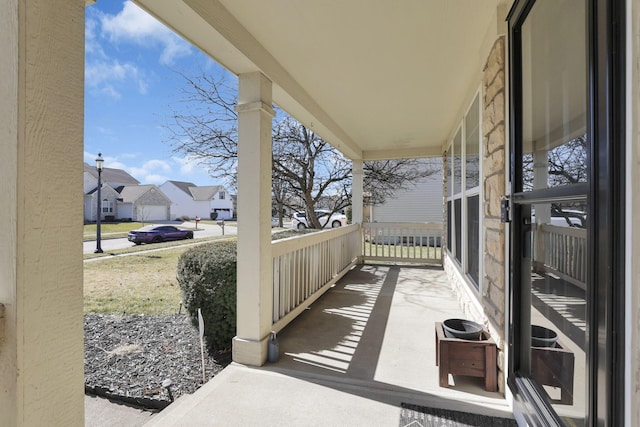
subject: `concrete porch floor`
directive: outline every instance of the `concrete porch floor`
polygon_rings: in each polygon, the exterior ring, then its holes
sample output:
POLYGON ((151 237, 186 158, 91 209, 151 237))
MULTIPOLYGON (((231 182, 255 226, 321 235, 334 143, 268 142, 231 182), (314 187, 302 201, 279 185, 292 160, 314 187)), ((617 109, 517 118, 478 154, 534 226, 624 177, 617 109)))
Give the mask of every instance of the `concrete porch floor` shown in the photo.
POLYGON ((449 318, 463 316, 443 270, 438 268, 404 267, 376 265, 362 265, 356 267, 279 334, 280 359, 259 369, 234 363, 192 395, 182 397, 148 422, 147 426, 237 425, 318 426, 336 425, 353 426, 398 426, 401 402, 511 418, 511 407, 501 394, 485 392, 482 378, 450 377, 450 388, 439 388, 435 354, 434 323, 449 318))

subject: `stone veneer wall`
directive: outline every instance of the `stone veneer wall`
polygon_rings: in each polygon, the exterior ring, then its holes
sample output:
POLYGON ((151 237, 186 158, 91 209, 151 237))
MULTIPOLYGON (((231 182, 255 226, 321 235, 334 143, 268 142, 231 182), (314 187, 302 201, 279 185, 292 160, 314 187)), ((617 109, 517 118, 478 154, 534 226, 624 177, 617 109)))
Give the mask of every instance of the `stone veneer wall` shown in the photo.
MULTIPOLYGON (((482 123, 483 141, 482 146, 483 174, 482 181, 484 196, 482 207, 483 211, 484 248, 483 261, 482 297, 480 302, 452 257, 445 256, 443 264, 452 286, 457 295, 463 312, 467 318, 483 324, 487 327, 498 346, 498 387, 500 392, 505 392, 505 377, 504 336, 506 312, 505 302, 506 298, 505 275, 505 226, 500 220, 500 201, 505 192, 506 141, 505 126, 505 40, 502 35, 494 43, 483 70, 482 113, 482 123)), ((444 236, 446 236, 446 195, 445 198, 445 225, 444 236)), ((446 168, 446 152, 443 157, 446 168)))
POLYGON ((501 197, 505 195, 506 138, 505 129, 505 42, 504 37, 499 37, 494 44, 483 71, 483 113, 482 118, 483 146, 483 180, 484 200, 483 213, 484 245, 483 264, 484 268, 482 304, 484 312, 493 328, 491 332, 498 343, 499 387, 503 389, 505 381, 504 335, 506 314, 505 257, 505 226, 501 221, 501 197))

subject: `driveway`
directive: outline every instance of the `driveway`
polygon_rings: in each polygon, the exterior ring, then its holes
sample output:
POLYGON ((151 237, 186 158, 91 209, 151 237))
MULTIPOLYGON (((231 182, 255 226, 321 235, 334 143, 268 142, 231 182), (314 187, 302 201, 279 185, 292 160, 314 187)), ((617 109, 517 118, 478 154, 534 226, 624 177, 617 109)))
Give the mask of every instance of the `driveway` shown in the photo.
MULTIPOLYGON (((200 239, 209 237, 220 236, 222 235, 222 229, 220 226, 212 224, 199 224, 197 230, 194 230, 194 239, 200 239)), ((125 238, 105 239, 104 236, 101 240, 101 247, 105 252, 110 250, 123 249, 135 246, 125 238)), ((94 252, 96 248, 96 240, 83 242, 83 253, 85 254, 94 252)), ((225 225, 224 232, 225 235, 233 235, 237 234, 237 227, 228 225, 225 225)), ((193 223, 187 223, 183 224, 176 224, 176 226, 192 229, 193 227, 193 223)), ((154 245, 148 245, 151 250, 154 245)))

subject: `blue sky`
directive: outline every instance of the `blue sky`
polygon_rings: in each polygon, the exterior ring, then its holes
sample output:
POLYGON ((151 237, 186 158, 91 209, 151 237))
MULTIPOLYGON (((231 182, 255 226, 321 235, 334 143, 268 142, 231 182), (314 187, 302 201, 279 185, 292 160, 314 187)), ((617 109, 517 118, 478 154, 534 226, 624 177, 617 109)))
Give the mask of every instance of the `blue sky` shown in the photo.
POLYGON ((180 90, 185 86, 182 78, 176 72, 192 75, 204 70, 213 73, 226 73, 235 79, 212 60, 129 1, 111 0, 100 1, 86 9, 85 108, 84 161, 94 165, 98 152, 102 152, 107 167, 124 169, 144 184, 163 184, 167 179, 193 182, 197 185, 225 184, 211 179, 205 168, 180 154, 172 153, 164 125, 170 119, 171 109, 180 99, 180 90))

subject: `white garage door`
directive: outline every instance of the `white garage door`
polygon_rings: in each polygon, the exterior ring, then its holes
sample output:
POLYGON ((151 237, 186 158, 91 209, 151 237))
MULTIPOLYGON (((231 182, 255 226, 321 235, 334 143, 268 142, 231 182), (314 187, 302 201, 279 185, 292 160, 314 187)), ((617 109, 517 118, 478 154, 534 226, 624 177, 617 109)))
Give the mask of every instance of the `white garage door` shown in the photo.
POLYGON ((142 206, 138 206, 137 211, 138 217, 138 221, 161 221, 168 220, 168 210, 166 206, 152 205, 146 205, 142 206))

